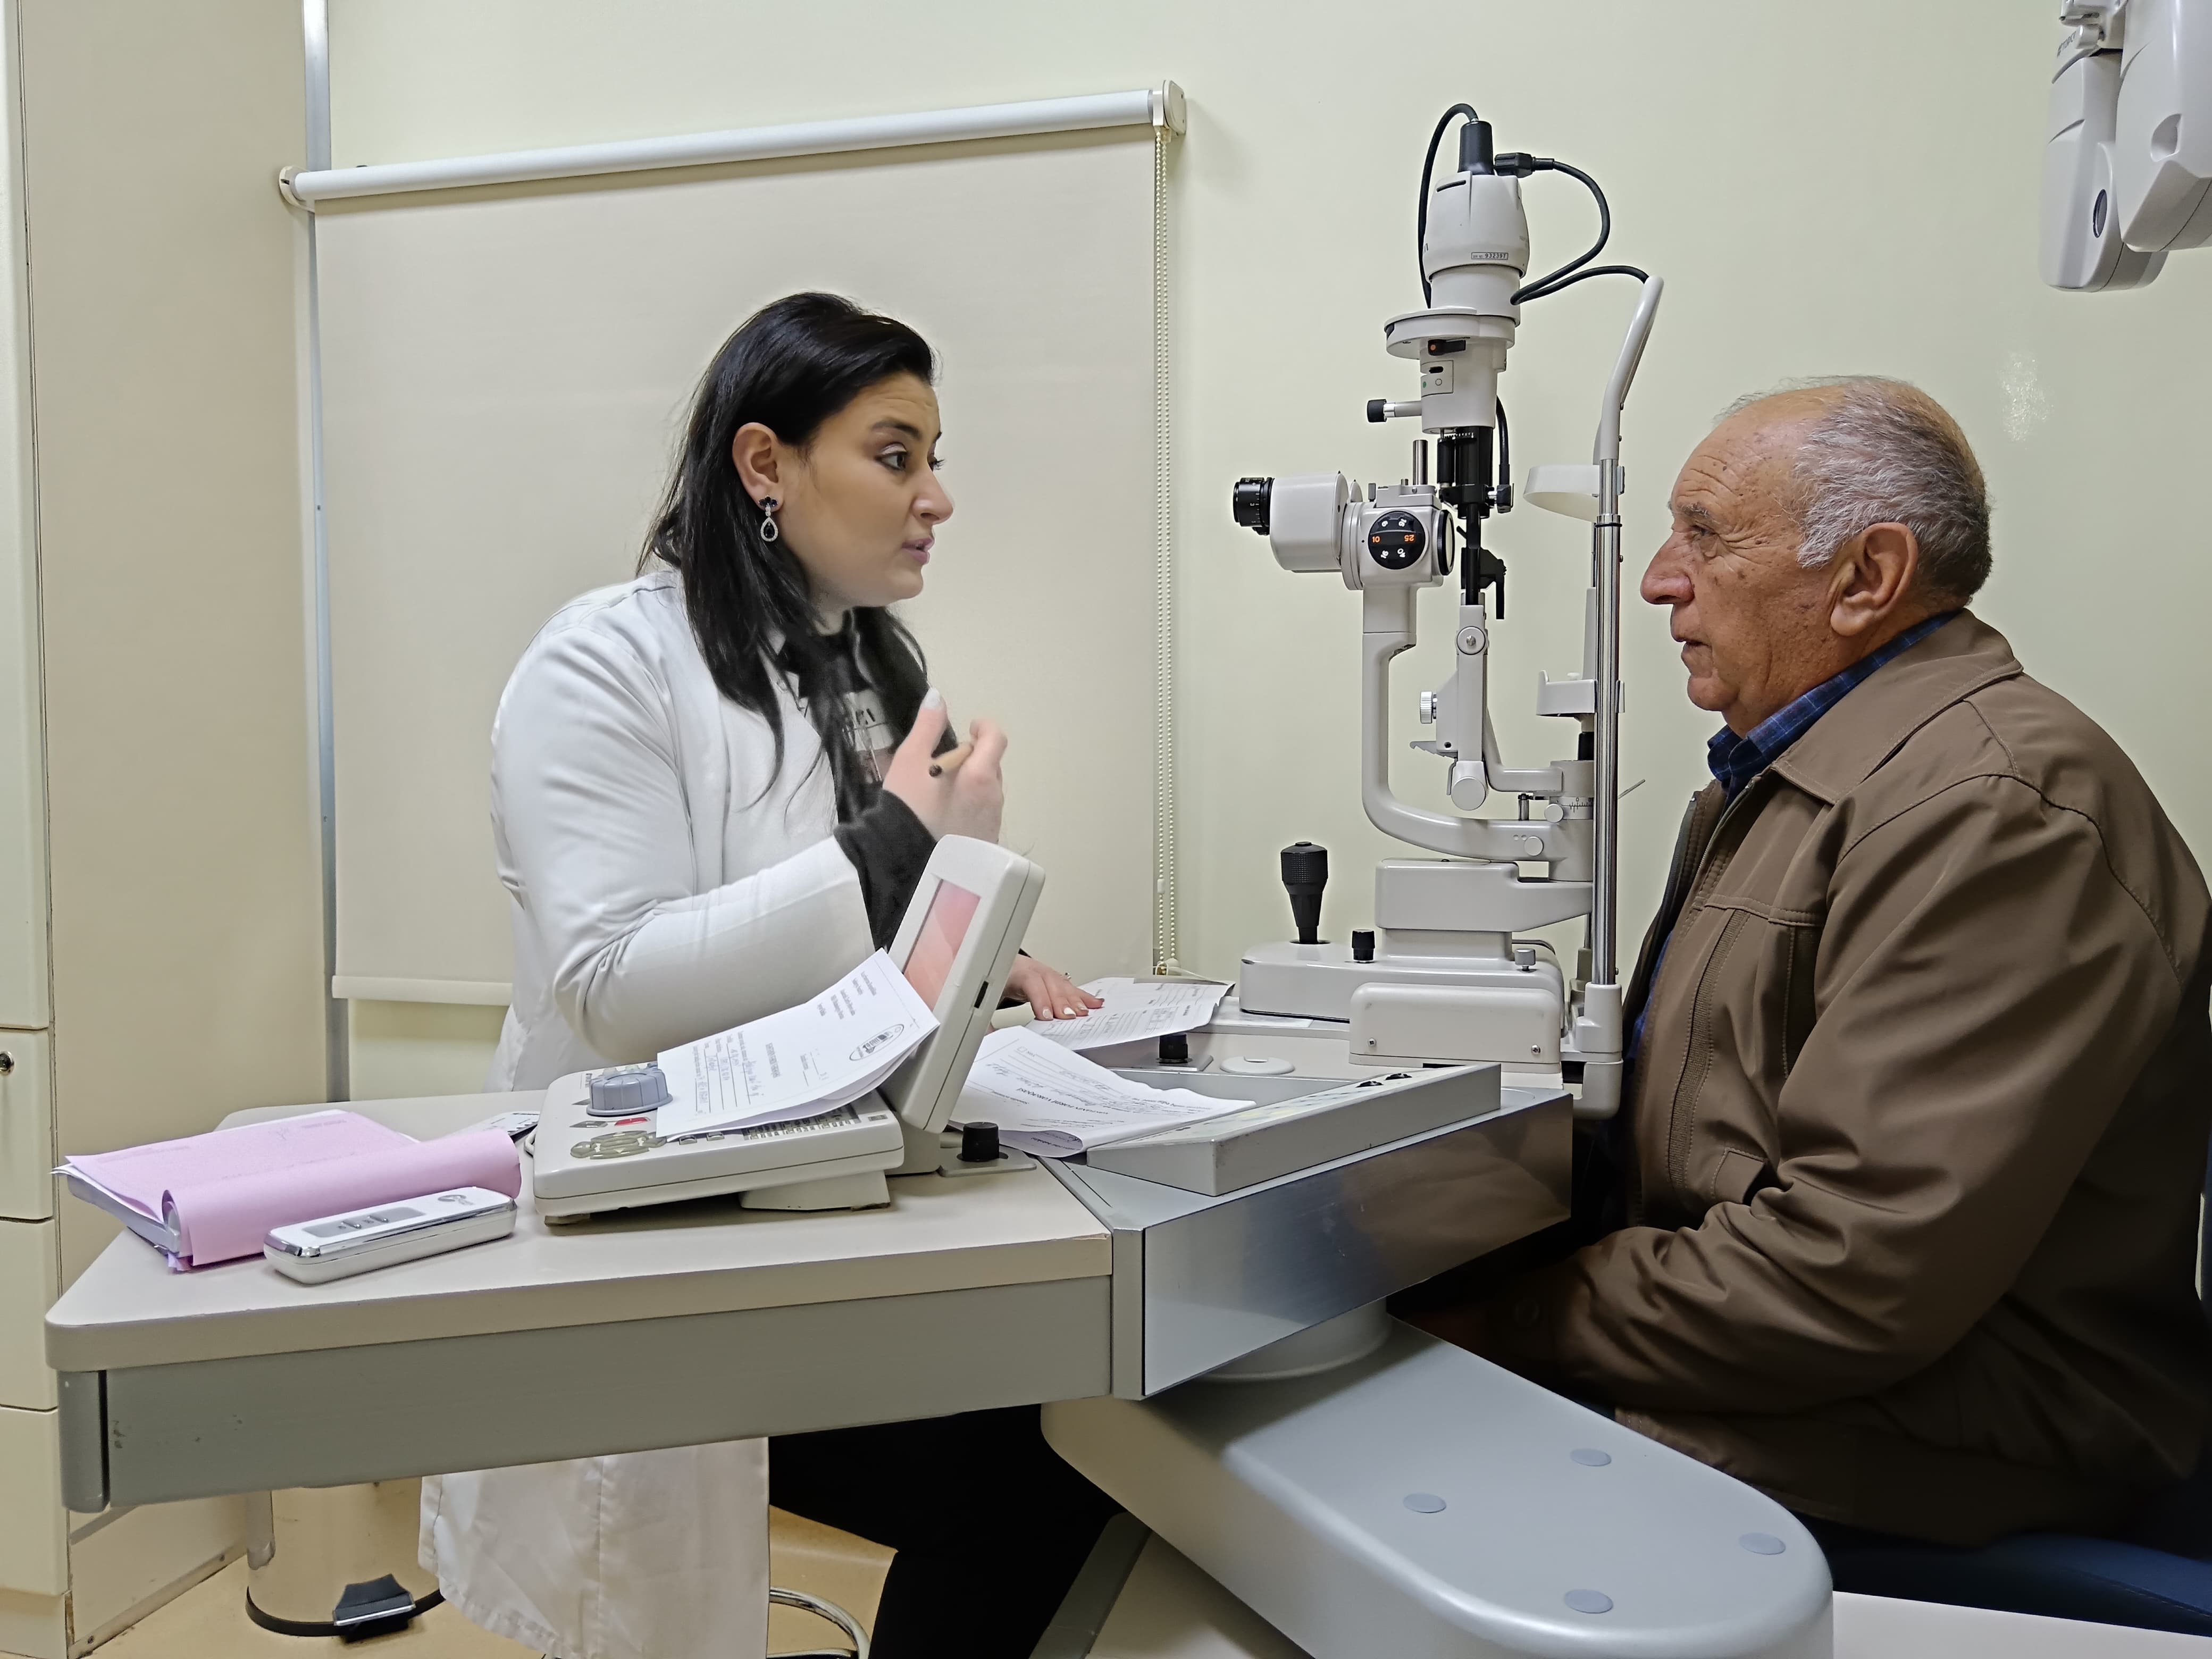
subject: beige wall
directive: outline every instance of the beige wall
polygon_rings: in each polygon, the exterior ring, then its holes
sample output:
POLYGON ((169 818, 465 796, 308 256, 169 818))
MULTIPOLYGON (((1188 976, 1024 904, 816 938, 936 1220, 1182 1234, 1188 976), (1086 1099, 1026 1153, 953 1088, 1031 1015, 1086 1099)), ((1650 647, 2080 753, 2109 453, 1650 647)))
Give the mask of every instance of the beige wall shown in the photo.
MULTIPOLYGON (((1669 290, 1626 426, 1632 568, 1662 535, 1665 484, 1712 414, 1736 393, 1793 374, 1873 370, 1915 379, 1954 408, 1980 448, 1997 502, 1998 573, 1981 606, 2038 672, 2111 726, 2200 848, 2212 845, 2212 793, 2195 719, 2210 680, 2199 637, 2212 584, 2191 490, 2212 430, 2203 388, 2212 380, 2212 252, 2179 258, 2148 291, 2099 298, 2051 293, 2035 278, 2038 179, 2054 9, 1993 0, 1810 6, 1723 0, 1688 11, 1638 0, 1556 0, 1547 5, 1127 0, 1106 8, 968 0, 917 9, 839 0, 775 8, 714 0, 334 0, 334 119, 339 165, 1103 90, 1177 79, 1191 97, 1190 131, 1176 167, 1176 507, 1182 574, 1183 960, 1225 975, 1244 944, 1286 927, 1273 851, 1302 836, 1333 848, 1332 931, 1364 921, 1367 863, 1389 849, 1361 817, 1354 782, 1357 603, 1327 580, 1285 575, 1226 514, 1227 489, 1239 473, 1340 467, 1363 477, 1401 476, 1406 431, 1364 424, 1365 398, 1407 395, 1407 371, 1377 349, 1380 322, 1415 304, 1411 222, 1419 149, 1440 109, 1463 96, 1497 122, 1499 144, 1571 159, 1600 176, 1615 206, 1614 254, 1665 275, 1669 290)), ((1686 707, 1663 617, 1631 603, 1626 778, 1649 777, 1625 809, 1626 927, 1640 932, 1711 720, 1686 707)), ((1603 282, 1531 307, 1505 384, 1519 462, 1587 459, 1595 402, 1630 303, 1626 284, 1603 282)), ((1549 758, 1560 738, 1525 712, 1535 670, 1574 664, 1587 532, 1526 511, 1494 537, 1514 569, 1492 692, 1508 755, 1549 758)), ((1537 252, 1548 264, 1579 251, 1593 217, 1582 192, 1554 176, 1527 186, 1537 252)), ((1442 677, 1435 610, 1418 672, 1401 667, 1401 729, 1410 738, 1412 690, 1442 677)), ((1137 718, 1146 690, 1136 665, 1128 686, 1078 688, 1097 707, 1137 718)), ((1405 757, 1401 787, 1433 799, 1433 775, 1405 757)))
POLYGON ((303 142, 299 8, 286 0, 24 0, 21 6, 40 559, 43 585, 57 1086, 64 1152, 93 1150, 190 1131, 243 1105, 321 1098, 324 1090, 318 857, 309 765, 295 356, 295 228, 270 184, 303 142))

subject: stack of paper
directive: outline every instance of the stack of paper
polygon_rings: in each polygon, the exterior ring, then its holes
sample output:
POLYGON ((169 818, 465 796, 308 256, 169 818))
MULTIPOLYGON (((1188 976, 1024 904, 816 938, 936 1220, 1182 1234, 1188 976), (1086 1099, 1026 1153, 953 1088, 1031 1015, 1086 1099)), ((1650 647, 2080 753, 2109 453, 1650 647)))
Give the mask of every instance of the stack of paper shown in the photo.
POLYGON ((1123 1078, 1036 1034, 1035 1027, 1017 1027, 994 1032, 986 1038, 962 1094, 957 1115, 962 1121, 991 1121, 999 1126, 1001 1142, 1036 1156, 1068 1158, 1117 1139, 1250 1107, 1250 1101, 1216 1098, 1182 1089, 1159 1091, 1123 1078))
POLYGON ((170 1254, 175 1265, 190 1268, 259 1254, 270 1229, 466 1185, 486 1188, 513 1197, 520 1191, 520 1162, 514 1141, 499 1129, 478 1128, 424 1143, 346 1110, 327 1110, 108 1152, 70 1157, 59 1169, 76 1195, 117 1217, 133 1231, 170 1254))
POLYGON ((672 1097, 655 1113, 654 1133, 666 1140, 727 1129, 812 1118, 845 1106, 878 1087, 938 1027, 933 1013, 880 950, 842 981, 808 1002, 658 1055, 672 1097))
POLYGON ((1037 1021, 1032 1028, 1038 1036, 1079 1051, 1189 1031, 1209 1021, 1229 988, 1225 984, 1194 981, 1161 981, 1114 977, 1092 981, 1082 988, 1103 1000, 1104 1006, 1077 1018, 1037 1021))

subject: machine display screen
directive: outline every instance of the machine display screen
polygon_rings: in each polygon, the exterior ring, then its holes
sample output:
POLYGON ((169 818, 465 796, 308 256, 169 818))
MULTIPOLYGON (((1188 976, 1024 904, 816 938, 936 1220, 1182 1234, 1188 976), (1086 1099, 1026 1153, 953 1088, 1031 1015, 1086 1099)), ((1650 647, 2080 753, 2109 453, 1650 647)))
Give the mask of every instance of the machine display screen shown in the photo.
POLYGON ((903 972, 912 988, 934 1010, 980 902, 978 895, 947 881, 939 880, 917 937, 903 966, 903 972))

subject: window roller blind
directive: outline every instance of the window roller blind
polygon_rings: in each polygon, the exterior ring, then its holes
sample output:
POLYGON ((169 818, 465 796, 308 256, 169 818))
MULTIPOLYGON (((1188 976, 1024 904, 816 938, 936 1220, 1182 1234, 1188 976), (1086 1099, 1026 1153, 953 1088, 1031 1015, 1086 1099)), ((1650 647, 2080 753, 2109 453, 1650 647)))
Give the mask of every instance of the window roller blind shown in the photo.
POLYGON ((797 289, 829 289, 914 324, 940 354, 945 479, 956 502, 921 598, 903 609, 958 720, 988 713, 1011 732, 1005 841, 1048 871, 1030 947, 1080 976, 1146 969, 1153 898, 1155 140, 1144 131, 970 143, 321 205, 318 246, 335 737, 339 996, 503 1002, 510 974, 508 900, 495 879, 489 817, 489 732, 500 689, 538 626, 571 596, 630 575, 697 376, 726 334, 761 303, 797 289))

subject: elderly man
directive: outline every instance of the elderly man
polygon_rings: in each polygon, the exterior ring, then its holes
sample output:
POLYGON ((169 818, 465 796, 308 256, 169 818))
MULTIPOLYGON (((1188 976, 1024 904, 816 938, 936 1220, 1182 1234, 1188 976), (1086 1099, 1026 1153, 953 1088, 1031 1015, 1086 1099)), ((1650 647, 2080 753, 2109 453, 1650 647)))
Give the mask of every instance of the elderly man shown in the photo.
POLYGON ((1670 608, 1693 703, 1725 720, 1709 754, 1715 781, 1693 799, 1627 1001, 1633 1028, 1627 1106, 1596 1149, 1611 1231, 1476 1305, 1430 1314, 1422 1322, 1522 1372, 1614 1406, 1623 1422, 1761 1487, 1818 1524, 1964 1545, 2021 1529, 2103 1530, 2196 1466, 2207 1419, 2212 1341, 2191 1285, 2212 1085, 2205 885, 2185 846, 2128 759, 2089 718, 2025 673, 2003 637, 1965 609, 1991 567, 1984 480, 1963 434, 1937 404, 1907 385, 1866 378, 1806 385, 1740 404, 1692 454, 1674 486, 1671 533, 1642 580, 1644 599, 1670 608))

